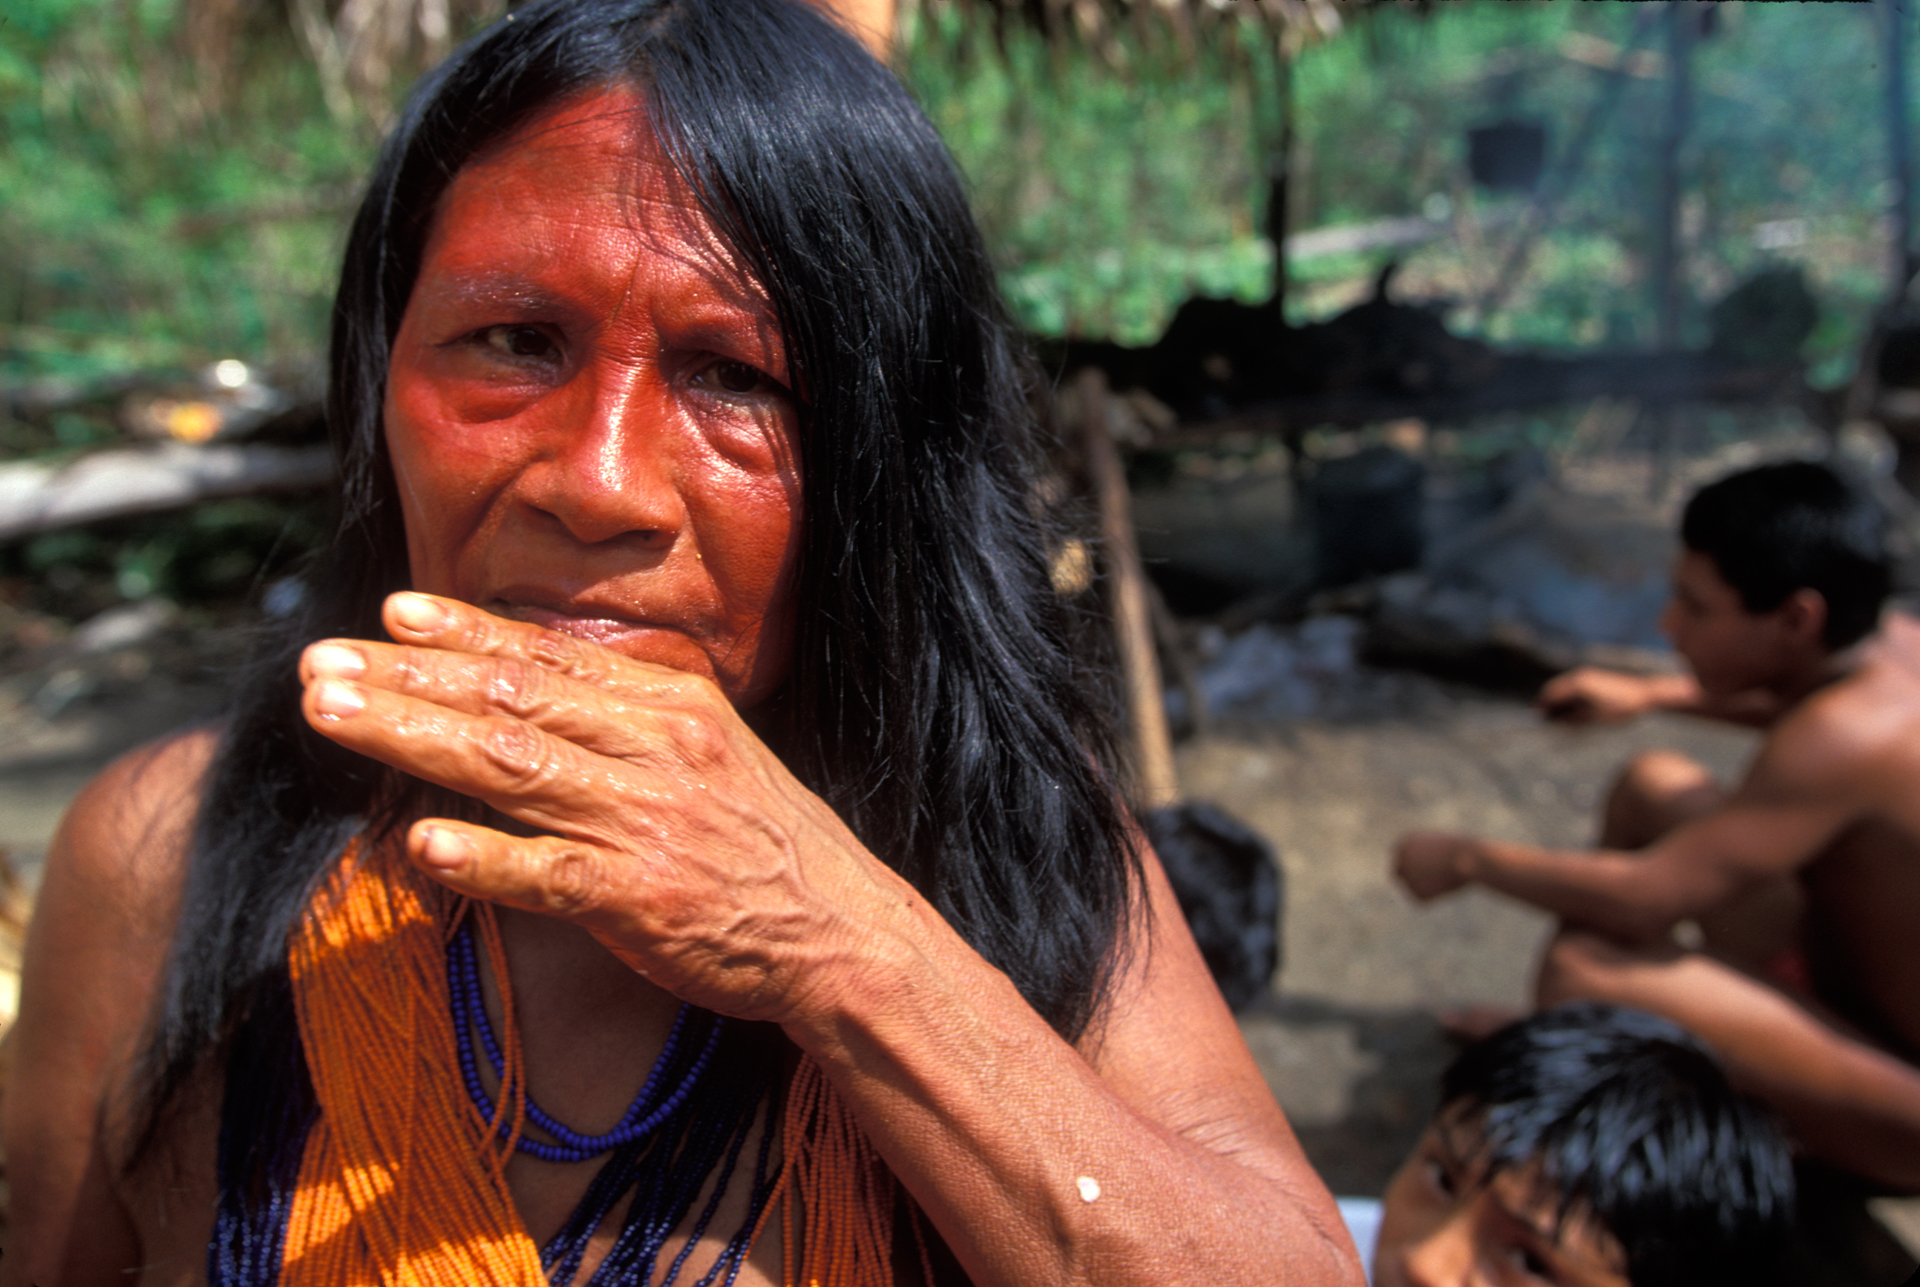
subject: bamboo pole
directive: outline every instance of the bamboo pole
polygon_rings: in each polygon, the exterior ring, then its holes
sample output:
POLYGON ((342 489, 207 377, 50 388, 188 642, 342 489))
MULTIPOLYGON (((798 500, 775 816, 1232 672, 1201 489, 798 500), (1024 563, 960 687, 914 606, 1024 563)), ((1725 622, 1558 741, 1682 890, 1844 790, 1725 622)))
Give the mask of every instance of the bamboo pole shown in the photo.
POLYGON ((1911 244, 1913 211, 1912 172, 1909 137, 1907 71, 1907 0, 1884 0, 1878 8, 1884 24, 1887 73, 1886 81, 1889 170, 1893 196, 1890 212, 1889 278, 1889 303, 1897 302, 1904 296, 1912 273, 1911 244))
POLYGON ((1125 476, 1106 421, 1107 384, 1103 372, 1090 366, 1081 372, 1078 382, 1087 463, 1099 506, 1103 549, 1112 588, 1114 622, 1125 685, 1134 764, 1141 806, 1148 811, 1176 803, 1180 796, 1155 649, 1149 588, 1135 543, 1125 476))

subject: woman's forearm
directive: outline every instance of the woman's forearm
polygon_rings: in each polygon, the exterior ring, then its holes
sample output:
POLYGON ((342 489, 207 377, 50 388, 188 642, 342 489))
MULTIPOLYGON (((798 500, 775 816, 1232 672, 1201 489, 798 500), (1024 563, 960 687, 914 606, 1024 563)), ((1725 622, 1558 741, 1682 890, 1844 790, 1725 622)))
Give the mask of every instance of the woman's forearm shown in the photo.
MULTIPOLYGON (((788 1032, 822 1067, 890 1165, 932 1219, 976 1283, 1031 1287, 1036 1284, 1360 1284, 1359 1265, 1332 1201, 1303 1158, 1264 1087, 1219 1087, 1223 1112, 1170 1125, 1143 1112, 1034 1014, 1007 979, 936 922, 894 944, 888 966, 864 972, 825 1012, 788 1025, 788 1032), (1224 1111, 1235 1090, 1253 1090, 1269 1114, 1224 1111)), ((1209 1070, 1196 1059, 1195 1081, 1205 1083, 1209 1070)))

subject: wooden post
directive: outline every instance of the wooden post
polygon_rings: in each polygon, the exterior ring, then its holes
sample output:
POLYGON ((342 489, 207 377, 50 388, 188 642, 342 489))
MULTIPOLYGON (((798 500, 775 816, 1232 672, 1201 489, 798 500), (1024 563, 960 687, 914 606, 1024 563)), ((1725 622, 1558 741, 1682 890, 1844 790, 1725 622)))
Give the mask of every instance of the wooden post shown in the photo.
MULTIPOLYGON (((1658 350, 1668 353, 1680 344, 1682 235, 1680 211, 1683 183, 1681 154, 1691 117, 1691 73, 1692 51, 1699 18, 1695 0, 1667 0, 1665 16, 1668 30, 1668 106, 1661 136, 1650 282, 1658 350)), ((1658 443, 1649 482, 1649 493, 1656 502, 1663 502, 1677 475, 1678 421, 1671 405, 1657 409, 1658 443)))
POLYGON ((1908 123, 1908 95, 1906 66, 1907 30, 1906 0, 1884 0, 1876 7, 1884 23, 1885 43, 1889 176, 1894 195, 1889 214, 1889 303, 1897 302, 1904 296, 1912 272, 1911 249, 1912 223, 1912 172, 1908 123))
POLYGON ((1268 151, 1267 162, 1268 192, 1264 216, 1265 232, 1272 245, 1274 259, 1271 290, 1268 306, 1281 324, 1286 324, 1285 306, 1289 283, 1286 249, 1291 220, 1290 208, 1295 139, 1293 112, 1293 80, 1292 57, 1283 44, 1277 44, 1275 52, 1276 103, 1280 120, 1276 137, 1268 151))
POLYGON ((1110 578, 1117 643, 1125 684, 1134 763, 1141 806, 1148 811, 1178 802, 1179 791, 1155 648, 1148 586, 1135 541, 1125 475, 1108 429, 1106 415, 1107 387, 1103 371, 1089 366, 1078 378, 1087 465, 1099 506, 1103 547, 1110 578))
POLYGON ((1680 315, 1678 283, 1682 254, 1679 216, 1683 186, 1681 154, 1691 117, 1691 60, 1698 15, 1694 0, 1668 0, 1665 16, 1668 24, 1668 100, 1666 117, 1661 135, 1650 283, 1656 323, 1656 342, 1661 349, 1671 349, 1678 344, 1680 315))

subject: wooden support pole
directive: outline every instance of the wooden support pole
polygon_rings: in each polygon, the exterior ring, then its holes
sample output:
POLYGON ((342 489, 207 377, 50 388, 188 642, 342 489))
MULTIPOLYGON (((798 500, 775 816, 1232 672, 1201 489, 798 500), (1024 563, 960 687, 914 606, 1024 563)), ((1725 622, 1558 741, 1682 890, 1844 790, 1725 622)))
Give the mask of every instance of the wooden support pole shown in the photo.
POLYGON ((1889 176, 1893 197, 1889 210, 1889 303, 1897 303, 1905 294, 1912 272, 1912 237, 1913 203, 1906 59, 1908 44, 1907 0, 1884 0, 1876 7, 1883 22, 1885 41, 1889 176))
POLYGON ((1125 477, 1106 420, 1107 385, 1103 371, 1090 367, 1081 372, 1078 383, 1087 464, 1099 506, 1104 557, 1110 578, 1117 641, 1125 684, 1134 763, 1141 806, 1147 811, 1176 803, 1180 795, 1154 642, 1149 588, 1136 546, 1125 477))
POLYGON ((1678 346, 1680 326, 1680 280, 1683 254, 1680 212, 1684 185, 1682 153, 1692 116, 1692 54, 1699 17, 1694 0, 1668 0, 1665 11, 1668 30, 1668 106, 1659 142, 1658 171, 1650 284, 1656 325, 1656 346, 1665 351, 1678 346))

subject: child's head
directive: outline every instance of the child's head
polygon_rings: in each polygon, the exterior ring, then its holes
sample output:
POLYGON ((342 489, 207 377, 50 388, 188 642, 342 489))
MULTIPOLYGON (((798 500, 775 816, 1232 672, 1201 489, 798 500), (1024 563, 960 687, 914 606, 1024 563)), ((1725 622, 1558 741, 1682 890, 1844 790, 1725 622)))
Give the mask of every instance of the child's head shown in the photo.
POLYGON ((1734 1091, 1716 1061, 1686 1032, 1661 1018, 1617 1007, 1581 1001, 1544 1011, 1503 1029, 1465 1051, 1443 1077, 1443 1107, 1386 1192, 1373 1270, 1376 1287, 1706 1287, 1773 1282, 1789 1249, 1795 1186, 1789 1148, 1769 1118, 1734 1091))
POLYGON ((1886 540, 1887 519, 1881 506, 1864 488, 1816 461, 1789 461, 1763 465, 1731 474, 1701 488, 1688 502, 1681 523, 1681 540, 1687 550, 1707 557, 1750 615, 1775 612, 1799 589, 1816 590, 1825 604, 1823 642, 1830 651, 1845 648, 1873 631, 1892 583, 1892 563, 1886 540))

